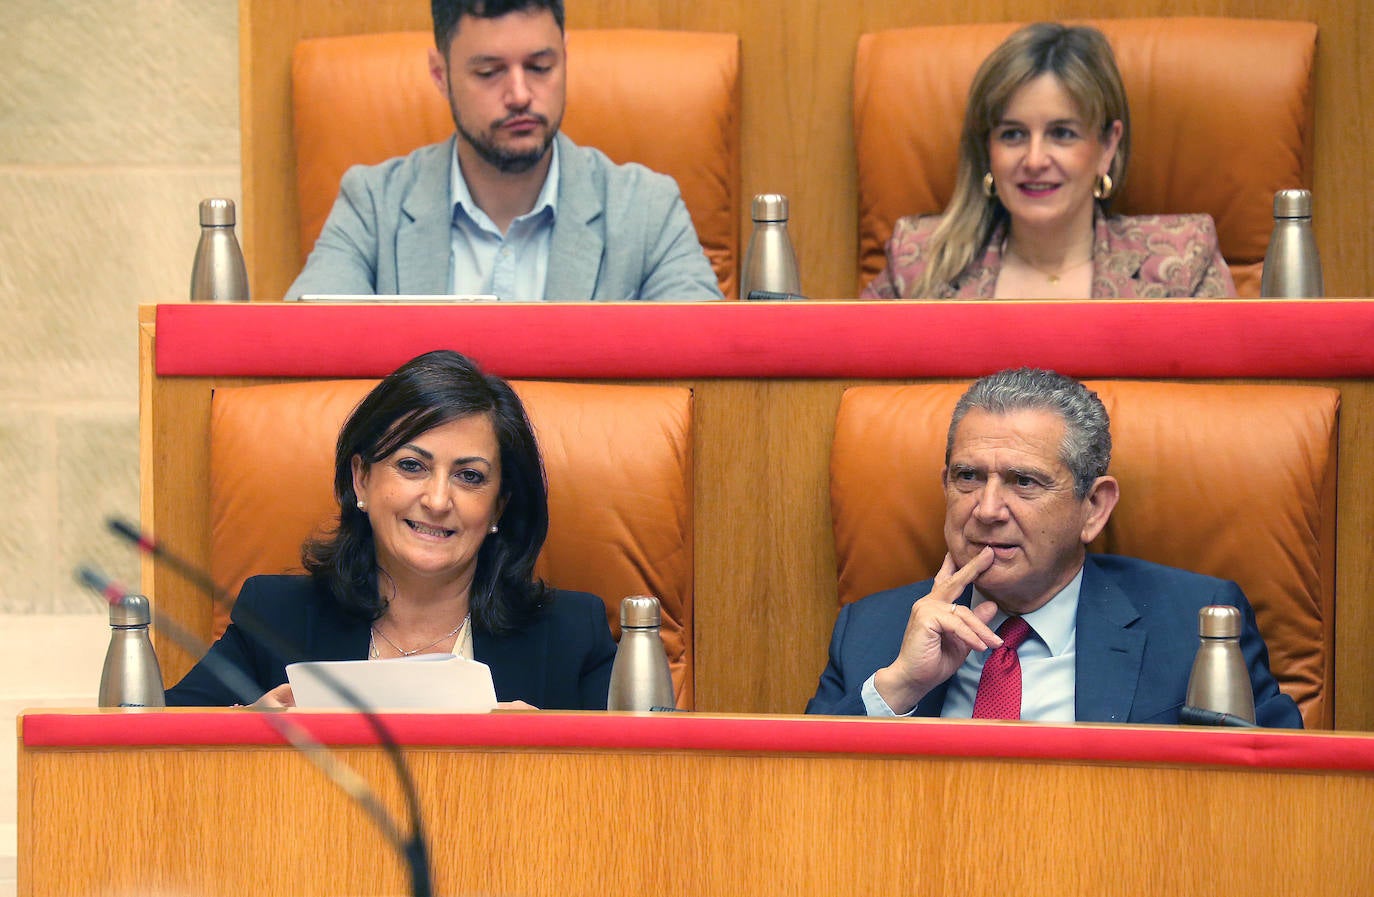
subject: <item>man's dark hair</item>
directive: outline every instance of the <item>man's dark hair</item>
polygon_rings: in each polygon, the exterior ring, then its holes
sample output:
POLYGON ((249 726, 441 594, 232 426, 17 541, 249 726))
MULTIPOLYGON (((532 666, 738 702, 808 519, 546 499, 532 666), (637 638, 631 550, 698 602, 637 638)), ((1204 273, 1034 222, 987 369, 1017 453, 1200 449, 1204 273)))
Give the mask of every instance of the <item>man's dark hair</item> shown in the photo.
POLYGON ((461 20, 465 16, 490 19, 499 18, 513 12, 548 10, 553 16, 561 32, 565 27, 565 18, 563 0, 432 0, 431 7, 436 47, 441 53, 446 55, 461 20))

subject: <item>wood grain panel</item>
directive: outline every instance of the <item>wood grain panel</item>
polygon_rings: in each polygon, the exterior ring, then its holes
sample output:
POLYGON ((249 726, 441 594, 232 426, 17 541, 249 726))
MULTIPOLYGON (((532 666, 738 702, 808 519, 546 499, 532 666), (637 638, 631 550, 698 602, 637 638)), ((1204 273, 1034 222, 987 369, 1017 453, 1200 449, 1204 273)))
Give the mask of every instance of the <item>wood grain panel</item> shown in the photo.
MULTIPOLYGON (((1362 894, 1374 888, 1374 869, 1366 861, 1374 776, 1328 772, 1119 766, 1025 760, 590 750, 432 749, 408 750, 430 836, 437 893, 523 895, 624 894, 758 895, 762 897, 898 893, 1118 895, 1245 893, 1362 894), (987 832, 990 801, 998 810, 996 843, 970 847, 970 833, 987 832)), ((155 893, 205 895, 402 893, 407 883, 399 863, 358 811, 298 756, 282 748, 21 751, 19 891, 22 896, 155 893)), ((351 749, 340 754, 374 784, 391 777, 376 751, 351 749)))
MULTIPOLYGON (((585 0, 569 8, 569 27, 644 27, 738 32, 742 42, 742 181, 746 207, 740 210, 742 234, 750 233, 747 198, 757 192, 784 192, 791 198, 793 238, 801 261, 803 291, 817 298, 843 298, 852 294, 857 262, 857 218, 852 128, 852 64, 858 34, 886 28, 979 21, 1025 21, 1051 17, 1068 18, 1206 15, 1307 20, 1319 25, 1316 65, 1315 226, 1330 296, 1374 295, 1374 159, 1374 117, 1352 113, 1374 103, 1374 6, 1347 0, 1118 0, 1106 6, 1087 0, 968 3, 952 0, 912 3, 908 0, 767 0, 741 4, 724 0, 585 0)), ((429 27, 427 8, 412 0, 342 3, 335 0, 240 0, 244 239, 255 296, 279 297, 296 273, 295 200, 289 105, 289 57, 296 39, 308 36, 429 27)), ((646 77, 671 77, 671 73, 647 72, 646 77)))

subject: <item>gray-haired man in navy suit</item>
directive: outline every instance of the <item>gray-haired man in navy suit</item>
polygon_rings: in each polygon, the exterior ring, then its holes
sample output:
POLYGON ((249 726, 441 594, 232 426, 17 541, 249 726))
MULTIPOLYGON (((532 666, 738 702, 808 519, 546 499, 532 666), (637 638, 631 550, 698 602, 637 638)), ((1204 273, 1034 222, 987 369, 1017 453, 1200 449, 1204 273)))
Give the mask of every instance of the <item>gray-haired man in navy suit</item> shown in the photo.
POLYGON ((1019 711, 1006 716, 1028 720, 1177 723, 1197 643, 1198 609, 1211 603, 1239 607, 1243 619, 1242 646, 1253 687, 1257 720, 1263 726, 1302 728, 1297 705, 1277 688, 1250 605, 1235 583, 1129 558, 1087 554, 1087 546, 1103 529, 1120 496, 1118 482, 1107 473, 1111 450, 1108 415, 1096 394, 1074 380, 1049 371, 1023 369, 1000 372, 976 381, 957 403, 949 429, 944 470, 946 559, 933 580, 875 594, 844 608, 835 624, 828 661, 808 713, 965 717, 986 715, 979 683, 1006 634, 1017 631, 1014 666, 1019 667, 1019 711))

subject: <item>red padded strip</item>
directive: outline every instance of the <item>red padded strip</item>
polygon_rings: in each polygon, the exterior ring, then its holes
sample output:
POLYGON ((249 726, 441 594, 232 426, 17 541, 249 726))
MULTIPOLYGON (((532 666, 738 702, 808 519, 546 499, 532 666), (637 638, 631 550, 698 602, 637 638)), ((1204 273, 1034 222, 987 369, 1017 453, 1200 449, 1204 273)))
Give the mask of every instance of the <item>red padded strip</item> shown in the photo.
MULTIPOLYGON (((886 721, 813 717, 722 717, 687 715, 617 715, 544 712, 478 715, 388 714, 384 717, 398 743, 405 746, 494 746, 528 748, 584 748, 622 750, 692 750, 797 754, 865 754, 1038 759, 1140 764, 1182 764, 1374 772, 1374 736, 1245 730, 1091 726, 927 720, 886 721)), ((22 739, 28 747, 74 748, 79 747, 268 745, 284 743, 260 714, 243 711, 125 711, 100 713, 33 713, 22 716, 22 739)), ((376 743, 366 722, 357 714, 297 712, 292 716, 323 743, 344 746, 376 743)))
POLYGON ((1220 377, 1354 378, 1374 375, 1374 300, 1242 301, 1095 301, 1079 302, 704 303, 700 304, 620 303, 448 305, 168 304, 157 308, 157 373, 162 376, 380 377, 422 351, 447 347, 469 354, 494 373, 509 377, 583 378, 790 377, 970 377, 1021 364, 1052 368, 1077 377, 1213 378, 1220 377))

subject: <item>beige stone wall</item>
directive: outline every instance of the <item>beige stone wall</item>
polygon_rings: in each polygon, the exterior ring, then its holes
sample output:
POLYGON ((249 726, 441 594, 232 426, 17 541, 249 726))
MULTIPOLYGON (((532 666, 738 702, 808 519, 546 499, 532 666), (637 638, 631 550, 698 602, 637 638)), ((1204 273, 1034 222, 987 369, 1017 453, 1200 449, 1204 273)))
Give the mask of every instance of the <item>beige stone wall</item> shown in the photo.
POLYGON ((237 0, 5 0, 0 26, 0 386, 0 614, 96 612, 94 603, 72 581, 72 565, 91 559, 132 585, 137 583, 137 560, 104 533, 103 519, 111 512, 137 518, 138 496, 136 305, 185 297, 198 230, 197 202, 206 195, 239 198, 237 0))

